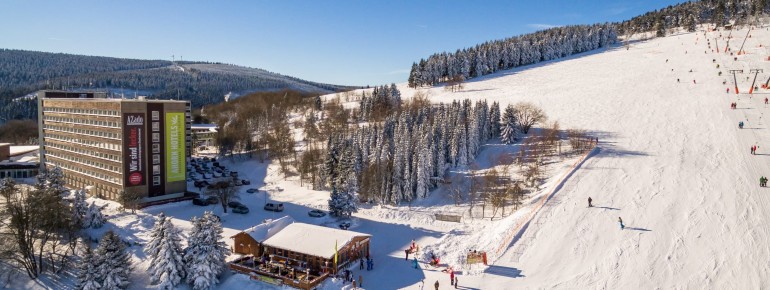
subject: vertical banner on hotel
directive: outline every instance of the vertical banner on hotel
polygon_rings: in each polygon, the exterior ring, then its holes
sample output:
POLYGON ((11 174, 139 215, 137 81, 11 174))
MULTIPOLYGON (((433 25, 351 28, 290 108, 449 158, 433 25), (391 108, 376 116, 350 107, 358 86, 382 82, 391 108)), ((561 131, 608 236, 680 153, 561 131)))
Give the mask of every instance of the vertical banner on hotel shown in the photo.
POLYGON ((146 149, 149 154, 150 161, 148 167, 149 176, 148 181, 148 196, 153 197, 160 196, 165 194, 165 166, 164 157, 165 151, 162 147, 164 143, 165 135, 163 131, 165 127, 163 123, 164 107, 163 103, 147 103, 148 120, 147 139, 148 148, 146 149))
POLYGON ((165 113, 165 134, 166 150, 165 154, 166 166, 165 170, 167 182, 184 181, 185 179, 185 125, 185 117, 184 112, 176 112, 174 113, 165 113))
POLYGON ((142 113, 123 113, 123 153, 125 180, 125 187, 130 187, 144 185, 146 184, 145 171, 143 159, 145 155, 146 142, 145 137, 145 115, 142 113))

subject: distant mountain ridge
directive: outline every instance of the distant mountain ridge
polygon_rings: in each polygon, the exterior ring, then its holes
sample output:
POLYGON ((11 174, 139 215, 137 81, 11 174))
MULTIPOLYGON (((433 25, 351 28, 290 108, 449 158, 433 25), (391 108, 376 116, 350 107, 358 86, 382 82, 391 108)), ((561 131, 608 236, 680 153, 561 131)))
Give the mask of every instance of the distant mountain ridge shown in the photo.
POLYGON ((265 70, 228 64, 191 61, 144 60, 107 57, 6 49, 0 49, 0 115, 0 119, 27 119, 35 117, 36 109, 32 106, 33 100, 19 98, 42 89, 106 90, 110 92, 133 97, 135 92, 153 98, 174 99, 178 98, 192 101, 193 108, 224 101, 224 95, 231 93, 235 96, 250 92, 289 89, 307 92, 315 92, 323 94, 352 88, 352 87, 314 82, 270 72, 265 70))

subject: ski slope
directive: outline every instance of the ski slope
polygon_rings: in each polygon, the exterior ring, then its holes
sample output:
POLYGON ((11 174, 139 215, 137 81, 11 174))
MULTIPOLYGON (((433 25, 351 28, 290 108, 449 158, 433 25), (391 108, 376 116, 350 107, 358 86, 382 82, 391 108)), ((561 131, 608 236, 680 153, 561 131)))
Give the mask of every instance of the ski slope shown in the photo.
MULTIPOLYGON (((762 115, 770 110, 763 102, 769 91, 761 89, 747 96, 753 76, 748 69, 764 69, 757 79, 757 87, 770 76, 767 46, 770 42, 770 32, 762 28, 751 32, 744 49, 748 54, 733 57, 728 53, 712 53, 702 31, 631 43, 628 49, 622 47, 500 73, 467 82, 462 92, 450 93, 438 88, 426 89, 434 102, 449 102, 453 99, 485 99, 505 104, 528 101, 539 105, 565 128, 584 128, 600 139, 599 151, 584 164, 535 218, 526 231, 482 276, 461 277, 460 285, 480 289, 549 288, 596 289, 758 289, 770 286, 770 252, 768 226, 770 219, 770 188, 759 188, 759 176, 770 176, 770 124, 762 115), (743 69, 745 73, 736 75, 741 95, 735 95, 729 69, 743 69), (627 229, 620 230, 617 217, 623 217, 627 229), (757 156, 749 154, 751 145, 759 145, 757 156), (586 208, 588 196, 593 197, 595 208, 586 208), (736 124, 742 120, 748 125, 740 131, 736 124), (730 102, 737 102, 738 110, 730 110, 730 102)), ((742 29, 732 33, 730 48, 736 53, 748 30, 742 29)), ((707 32, 713 50, 721 32, 707 32)), ((723 32, 717 43, 724 49, 728 32, 723 32)), ((415 91, 401 85, 402 94, 409 97, 415 91)))

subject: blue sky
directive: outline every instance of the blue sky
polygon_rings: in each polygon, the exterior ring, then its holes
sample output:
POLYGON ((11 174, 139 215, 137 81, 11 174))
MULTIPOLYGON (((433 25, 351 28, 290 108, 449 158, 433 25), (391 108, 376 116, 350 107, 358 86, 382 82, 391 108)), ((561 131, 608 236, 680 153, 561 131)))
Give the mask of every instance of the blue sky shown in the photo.
POLYGON ((405 81, 412 63, 435 52, 452 51, 486 41, 508 37, 554 26, 624 20, 637 15, 683 1, 628 1, 624 0, 556 1, 311 1, 282 0, 265 1, 0 1, 0 48, 5 48, 144 59, 171 59, 173 54, 186 60, 216 61, 260 68, 313 81, 350 85, 372 85, 405 81))

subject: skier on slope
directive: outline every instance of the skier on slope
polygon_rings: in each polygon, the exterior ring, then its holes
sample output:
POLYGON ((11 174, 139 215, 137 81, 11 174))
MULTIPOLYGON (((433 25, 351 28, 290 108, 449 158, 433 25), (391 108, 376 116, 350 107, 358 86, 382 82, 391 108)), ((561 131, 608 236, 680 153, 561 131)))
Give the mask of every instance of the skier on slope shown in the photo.
POLYGON ((766 105, 768 104, 768 99, 767 96, 764 100, 766 105))
POLYGON ((588 197, 588 207, 592 207, 592 198, 590 197, 588 197))
POLYGON ((618 218, 618 219, 621 230, 622 230, 626 227, 625 226, 621 217, 618 218))

